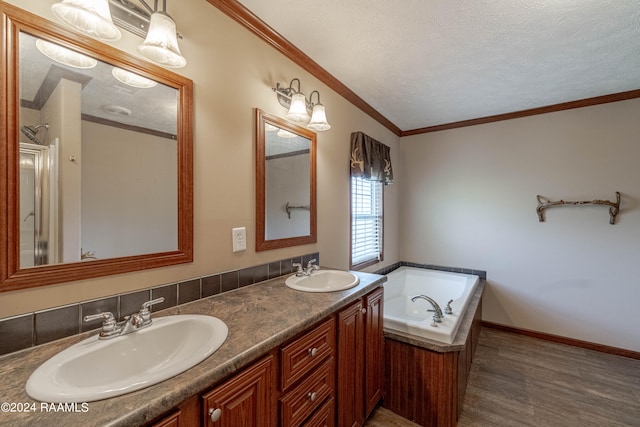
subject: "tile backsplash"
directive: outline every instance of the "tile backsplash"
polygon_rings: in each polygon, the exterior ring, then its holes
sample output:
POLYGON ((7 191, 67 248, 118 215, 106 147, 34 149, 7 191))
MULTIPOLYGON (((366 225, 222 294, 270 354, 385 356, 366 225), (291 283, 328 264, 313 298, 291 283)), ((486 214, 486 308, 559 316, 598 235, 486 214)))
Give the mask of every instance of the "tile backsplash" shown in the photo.
POLYGON ((473 269, 457 267, 444 266, 429 264, 401 261, 375 271, 376 274, 385 275, 403 266, 427 269, 449 272, 476 275, 482 280, 486 280, 487 276, 487 272, 483 270, 473 269))
POLYGON ((218 273, 169 284, 162 285, 143 290, 44 310, 8 318, 0 319, 0 355, 3 355, 87 331, 99 328, 102 321, 83 322, 82 318, 87 315, 108 311, 113 313, 118 320, 138 311, 142 303, 163 296, 165 301, 152 307, 152 311, 157 311, 240 288, 293 272, 293 263, 300 262, 305 264, 312 259, 316 259, 319 265, 320 260, 319 253, 313 253, 246 268, 218 273))

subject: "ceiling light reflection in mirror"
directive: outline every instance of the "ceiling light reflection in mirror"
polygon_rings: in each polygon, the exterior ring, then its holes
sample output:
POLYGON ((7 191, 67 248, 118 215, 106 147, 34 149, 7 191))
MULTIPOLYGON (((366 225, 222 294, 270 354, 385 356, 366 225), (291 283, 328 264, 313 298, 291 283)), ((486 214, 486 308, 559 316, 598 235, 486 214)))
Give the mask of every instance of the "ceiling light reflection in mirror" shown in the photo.
MULTIPOLYGON (((20 32, 20 95, 22 102, 28 105, 45 101, 38 101, 38 92, 41 87, 46 87, 51 80, 58 81, 61 77, 80 82, 82 86, 82 114, 113 121, 113 114, 105 110, 105 106, 118 105, 132 111, 132 115, 123 115, 117 120, 123 124, 164 134, 174 139, 177 133, 178 93, 174 88, 156 82, 136 73, 111 65, 26 33, 20 32), (84 64, 91 60, 95 65, 90 69, 85 67, 79 70, 76 60, 73 64, 66 64, 50 55, 46 55, 36 46, 45 46, 85 57, 84 64), (57 63, 52 63, 51 58, 57 63)), ((41 106, 30 106, 39 110, 41 106)))
POLYGON ((36 42, 36 48, 43 54, 49 58, 59 63, 73 68, 84 69, 88 69, 96 67, 97 63, 97 60, 77 52, 39 38, 36 42))
POLYGON ((157 82, 126 70, 116 67, 114 67, 112 71, 112 75, 118 80, 123 83, 133 87, 142 88, 149 88, 157 86, 157 82))

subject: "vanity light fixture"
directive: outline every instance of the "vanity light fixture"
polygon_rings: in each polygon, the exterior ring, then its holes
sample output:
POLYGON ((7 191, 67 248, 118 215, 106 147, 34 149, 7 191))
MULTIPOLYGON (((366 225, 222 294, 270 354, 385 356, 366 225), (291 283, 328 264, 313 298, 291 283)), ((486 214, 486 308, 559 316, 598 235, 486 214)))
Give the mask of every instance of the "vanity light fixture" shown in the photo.
POLYGON ((288 108, 287 119, 296 122, 307 123, 306 128, 316 131, 327 131, 331 126, 327 121, 325 108, 320 102, 320 96, 319 92, 314 90, 311 94, 308 101, 301 91, 300 86, 300 81, 297 77, 291 80, 289 87, 280 86, 278 82, 275 88, 271 88, 276 94, 279 102, 283 107, 288 108), (317 103, 312 102, 314 93, 317 95, 317 103), (297 90, 294 86, 294 82, 297 82, 297 90))
MULTIPOLYGON (((180 68, 186 66, 186 60, 179 50, 175 21, 166 13, 166 0, 163 0, 163 11, 156 10, 151 14, 149 28, 147 35, 144 42, 138 46, 138 51, 149 60, 164 66, 172 68, 180 68)), ((138 0, 143 3, 145 0, 138 0)))
POLYGON ((51 9, 55 16, 67 25, 87 35, 103 41, 115 41, 121 39, 121 33, 112 21, 108 0, 64 0, 52 5, 51 9))
POLYGON ((136 6, 132 0, 64 0, 51 6, 53 12, 62 22, 83 33, 103 41, 115 41, 119 39, 121 34, 116 25, 145 39, 143 43, 138 46, 138 51, 147 59, 159 65, 171 68, 180 68, 186 66, 186 60, 180 51, 178 44, 179 35, 176 30, 176 22, 166 13, 166 0, 162 0, 162 10, 158 8, 159 0, 154 0, 154 7, 149 6, 145 0, 136 0, 142 7, 136 6))

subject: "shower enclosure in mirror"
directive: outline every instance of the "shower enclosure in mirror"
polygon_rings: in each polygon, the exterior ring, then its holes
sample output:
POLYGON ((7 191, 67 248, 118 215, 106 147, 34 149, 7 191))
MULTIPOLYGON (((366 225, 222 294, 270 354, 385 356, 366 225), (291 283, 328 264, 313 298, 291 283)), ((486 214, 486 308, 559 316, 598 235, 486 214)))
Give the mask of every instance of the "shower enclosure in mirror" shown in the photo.
POLYGON ((316 242, 316 196, 315 167, 316 137, 315 133, 299 126, 293 125, 282 119, 256 109, 256 154, 256 198, 257 213, 256 228, 256 251, 299 245, 316 242))
POLYGON ((7 124, 7 140, 2 142, 0 217, 3 222, 0 291, 29 287, 192 261, 192 133, 191 126, 192 82, 187 79, 61 27, 0 1, 3 17, 4 51, 8 53, 3 59, 4 82, 2 114, 7 124))

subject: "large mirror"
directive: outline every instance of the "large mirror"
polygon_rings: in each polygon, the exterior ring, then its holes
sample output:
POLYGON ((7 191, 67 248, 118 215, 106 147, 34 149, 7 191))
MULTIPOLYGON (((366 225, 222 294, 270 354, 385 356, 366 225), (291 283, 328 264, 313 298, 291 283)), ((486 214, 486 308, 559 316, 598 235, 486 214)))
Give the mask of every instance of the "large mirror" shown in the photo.
POLYGON ((2 62, 4 80, 2 117, 7 129, 2 135, 0 216, 2 223, 0 291, 11 290, 157 267, 192 261, 192 81, 93 40, 79 35, 22 10, 0 2, 3 19, 3 51, 7 53, 2 62))
POLYGON ((291 124, 284 120, 256 109, 256 250, 260 251, 317 242, 316 227, 316 134, 302 127, 291 124))

